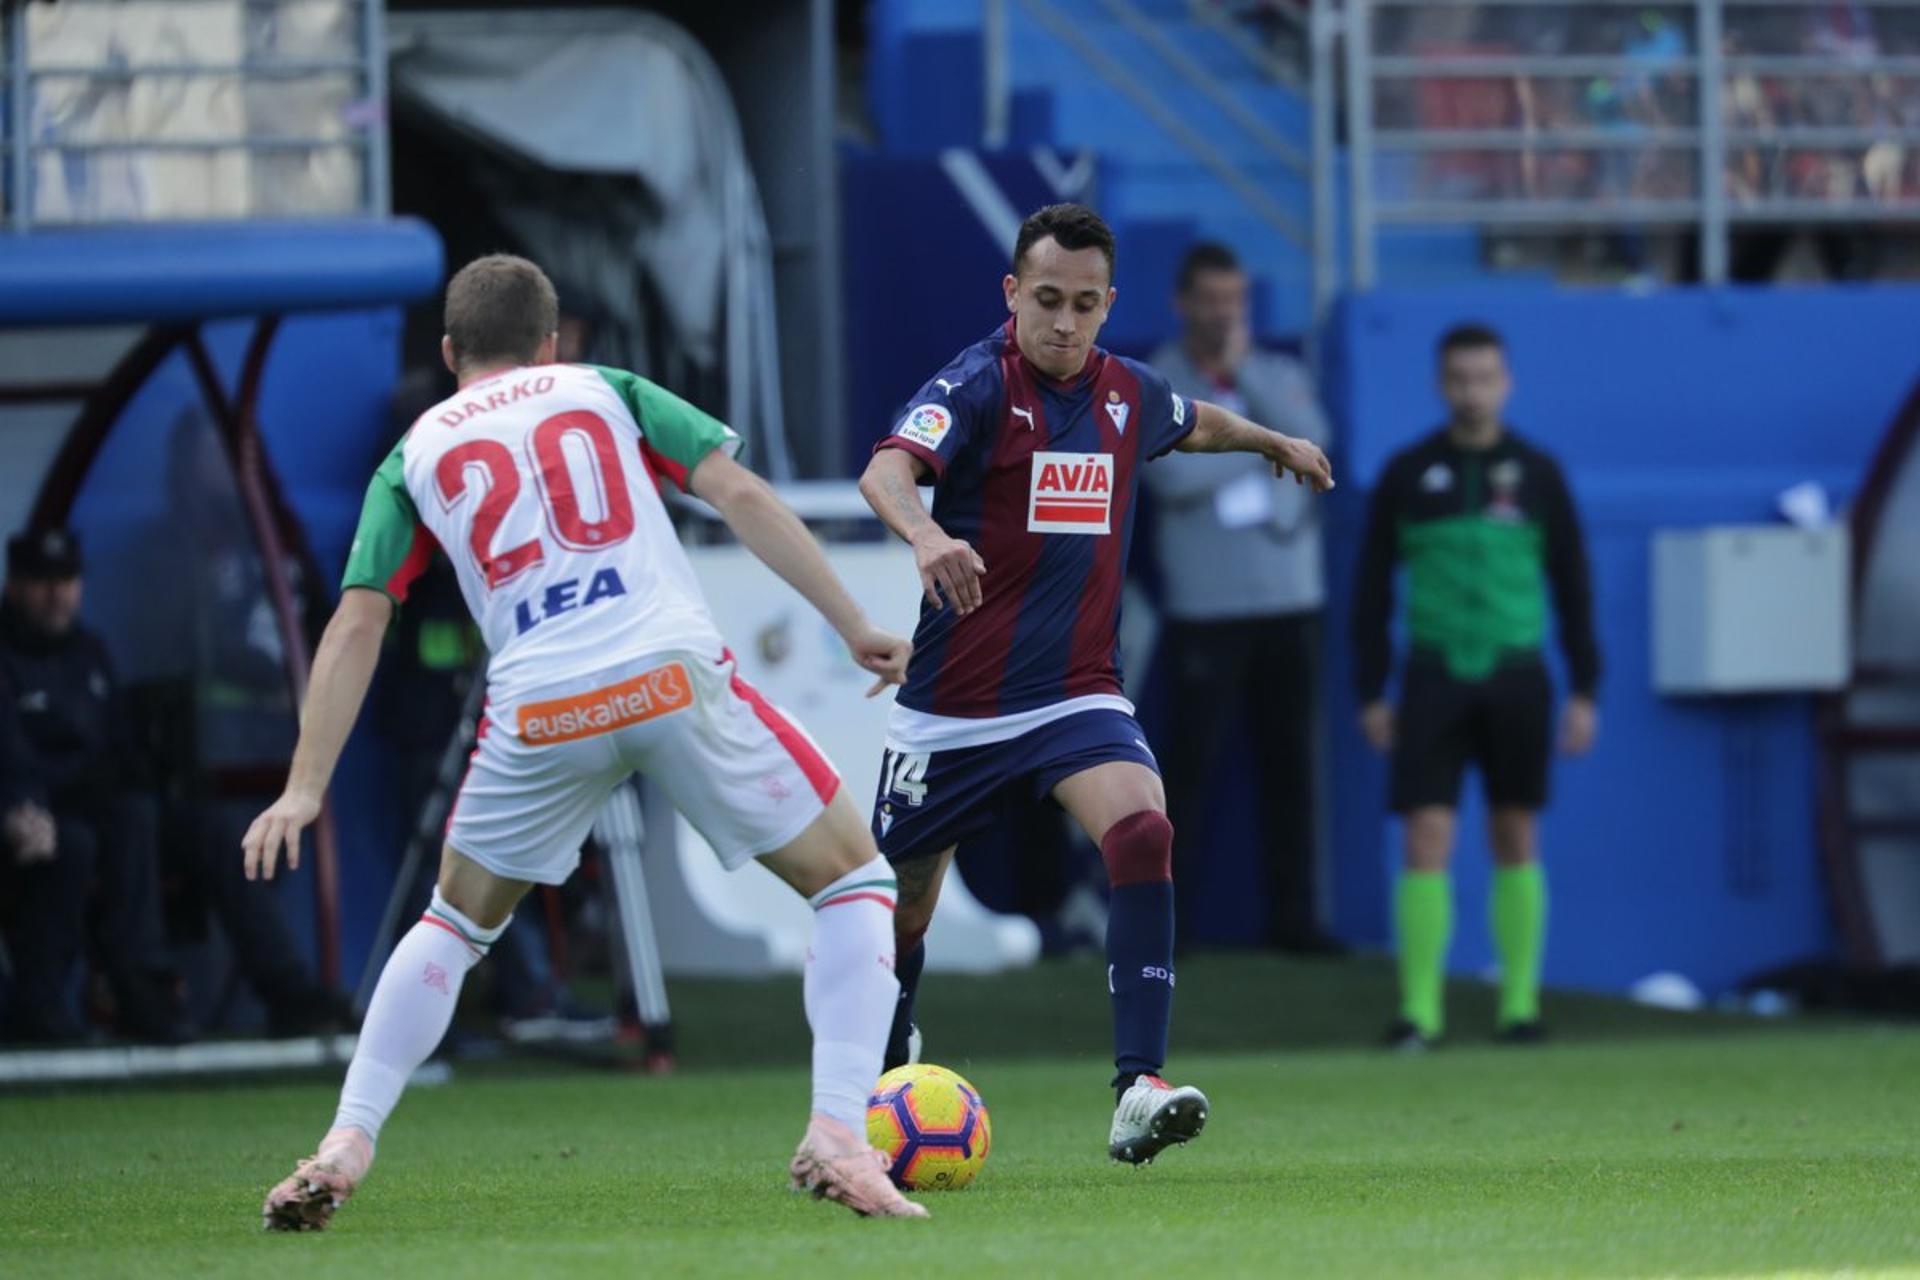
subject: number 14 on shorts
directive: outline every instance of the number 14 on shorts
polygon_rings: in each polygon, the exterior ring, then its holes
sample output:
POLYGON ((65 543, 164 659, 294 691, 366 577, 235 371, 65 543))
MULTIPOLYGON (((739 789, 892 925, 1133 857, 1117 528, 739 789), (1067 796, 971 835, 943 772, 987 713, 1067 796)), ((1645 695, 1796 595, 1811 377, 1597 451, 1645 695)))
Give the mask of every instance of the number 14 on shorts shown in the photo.
POLYGON ((883 777, 885 781, 885 795, 897 795, 904 799, 909 806, 918 807, 924 804, 928 791, 926 776, 930 761, 930 752, 902 752, 886 749, 883 758, 883 777))

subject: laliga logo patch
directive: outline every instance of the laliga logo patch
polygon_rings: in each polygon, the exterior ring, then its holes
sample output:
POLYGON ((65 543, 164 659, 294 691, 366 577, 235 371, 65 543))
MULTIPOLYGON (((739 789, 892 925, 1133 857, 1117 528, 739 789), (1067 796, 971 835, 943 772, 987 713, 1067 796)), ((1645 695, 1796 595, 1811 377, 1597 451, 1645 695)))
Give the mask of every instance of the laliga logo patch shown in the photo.
POLYGON ((1113 482, 1113 455, 1052 452, 1037 452, 1033 455, 1028 528, 1030 532, 1100 535, 1109 533, 1113 482))
POLYGON ((1118 392, 1111 389, 1108 394, 1108 402, 1105 407, 1118 432, 1123 436, 1130 413, 1130 406, 1122 401, 1118 392))
POLYGON ((904 439, 931 449, 937 449, 952 425, 952 416, 945 407, 931 403, 918 406, 910 410, 897 430, 897 434, 904 439))

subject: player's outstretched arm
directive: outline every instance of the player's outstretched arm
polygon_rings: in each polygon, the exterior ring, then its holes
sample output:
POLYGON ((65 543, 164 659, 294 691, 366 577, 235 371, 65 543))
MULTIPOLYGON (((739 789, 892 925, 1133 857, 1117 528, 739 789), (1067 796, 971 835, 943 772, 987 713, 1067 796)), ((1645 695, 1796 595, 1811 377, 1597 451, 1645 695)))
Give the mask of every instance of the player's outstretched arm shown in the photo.
POLYGON ((928 513, 918 491, 918 481, 927 464, 899 449, 882 449, 872 457, 859 483, 860 492, 884 524, 913 548, 925 598, 936 609, 942 607, 942 595, 961 617, 980 607, 984 596, 979 577, 987 571, 984 561, 969 543, 948 536, 928 513))
POLYGON ((867 696, 874 696, 890 685, 903 684, 912 642, 873 625, 839 580, 810 531, 763 480, 720 450, 711 451, 696 465, 689 478, 691 492, 713 506, 742 543, 817 609, 844 639, 857 664, 877 677, 867 696))
POLYGON ((1195 413, 1195 427, 1175 446, 1179 451, 1200 453, 1247 452, 1261 454, 1272 463, 1277 475, 1294 474, 1299 483, 1310 483, 1320 493, 1334 488, 1330 464, 1323 451, 1310 441, 1272 431, 1215 404, 1197 400, 1192 402, 1195 413))
POLYGON ((242 841, 246 878, 273 879, 283 847, 289 869, 298 869, 301 832, 318 817, 323 796, 368 688, 395 605, 383 592, 351 586, 345 590, 316 652, 301 715, 299 736, 283 795, 252 822, 242 841))

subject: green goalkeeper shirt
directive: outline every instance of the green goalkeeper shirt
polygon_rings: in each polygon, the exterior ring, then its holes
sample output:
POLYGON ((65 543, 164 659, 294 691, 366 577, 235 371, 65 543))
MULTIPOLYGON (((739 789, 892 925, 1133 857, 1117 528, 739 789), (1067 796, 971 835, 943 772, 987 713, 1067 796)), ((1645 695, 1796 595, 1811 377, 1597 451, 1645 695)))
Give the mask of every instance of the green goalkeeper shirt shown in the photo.
POLYGON ((1437 657, 1457 680, 1481 681, 1506 661, 1539 657, 1544 641, 1549 590, 1558 616, 1560 639, 1575 693, 1593 695, 1602 670, 1593 624, 1589 569, 1578 514, 1560 468, 1551 456, 1508 429, 1490 449, 1463 450, 1444 427, 1392 457, 1371 499, 1353 612, 1356 691, 1364 703, 1382 696, 1391 663, 1390 627, 1396 566, 1407 569, 1407 629, 1414 651, 1437 657))

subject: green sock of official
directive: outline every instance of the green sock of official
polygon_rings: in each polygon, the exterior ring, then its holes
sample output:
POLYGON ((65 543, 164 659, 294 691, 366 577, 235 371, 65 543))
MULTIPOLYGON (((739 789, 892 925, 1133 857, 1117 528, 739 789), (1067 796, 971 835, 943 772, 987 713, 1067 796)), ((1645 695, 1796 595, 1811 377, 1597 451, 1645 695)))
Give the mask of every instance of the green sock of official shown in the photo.
POLYGON ((1498 1021, 1501 1026, 1538 1020, 1540 979, 1547 914, 1547 899, 1543 868, 1536 862, 1522 866, 1494 868, 1489 916, 1502 970, 1498 1021))
POLYGON ((1445 872, 1403 871, 1397 882, 1395 911, 1398 936, 1402 1016, 1427 1037, 1437 1037, 1443 1029, 1442 1000, 1446 957, 1450 942, 1453 911, 1451 877, 1445 872))

